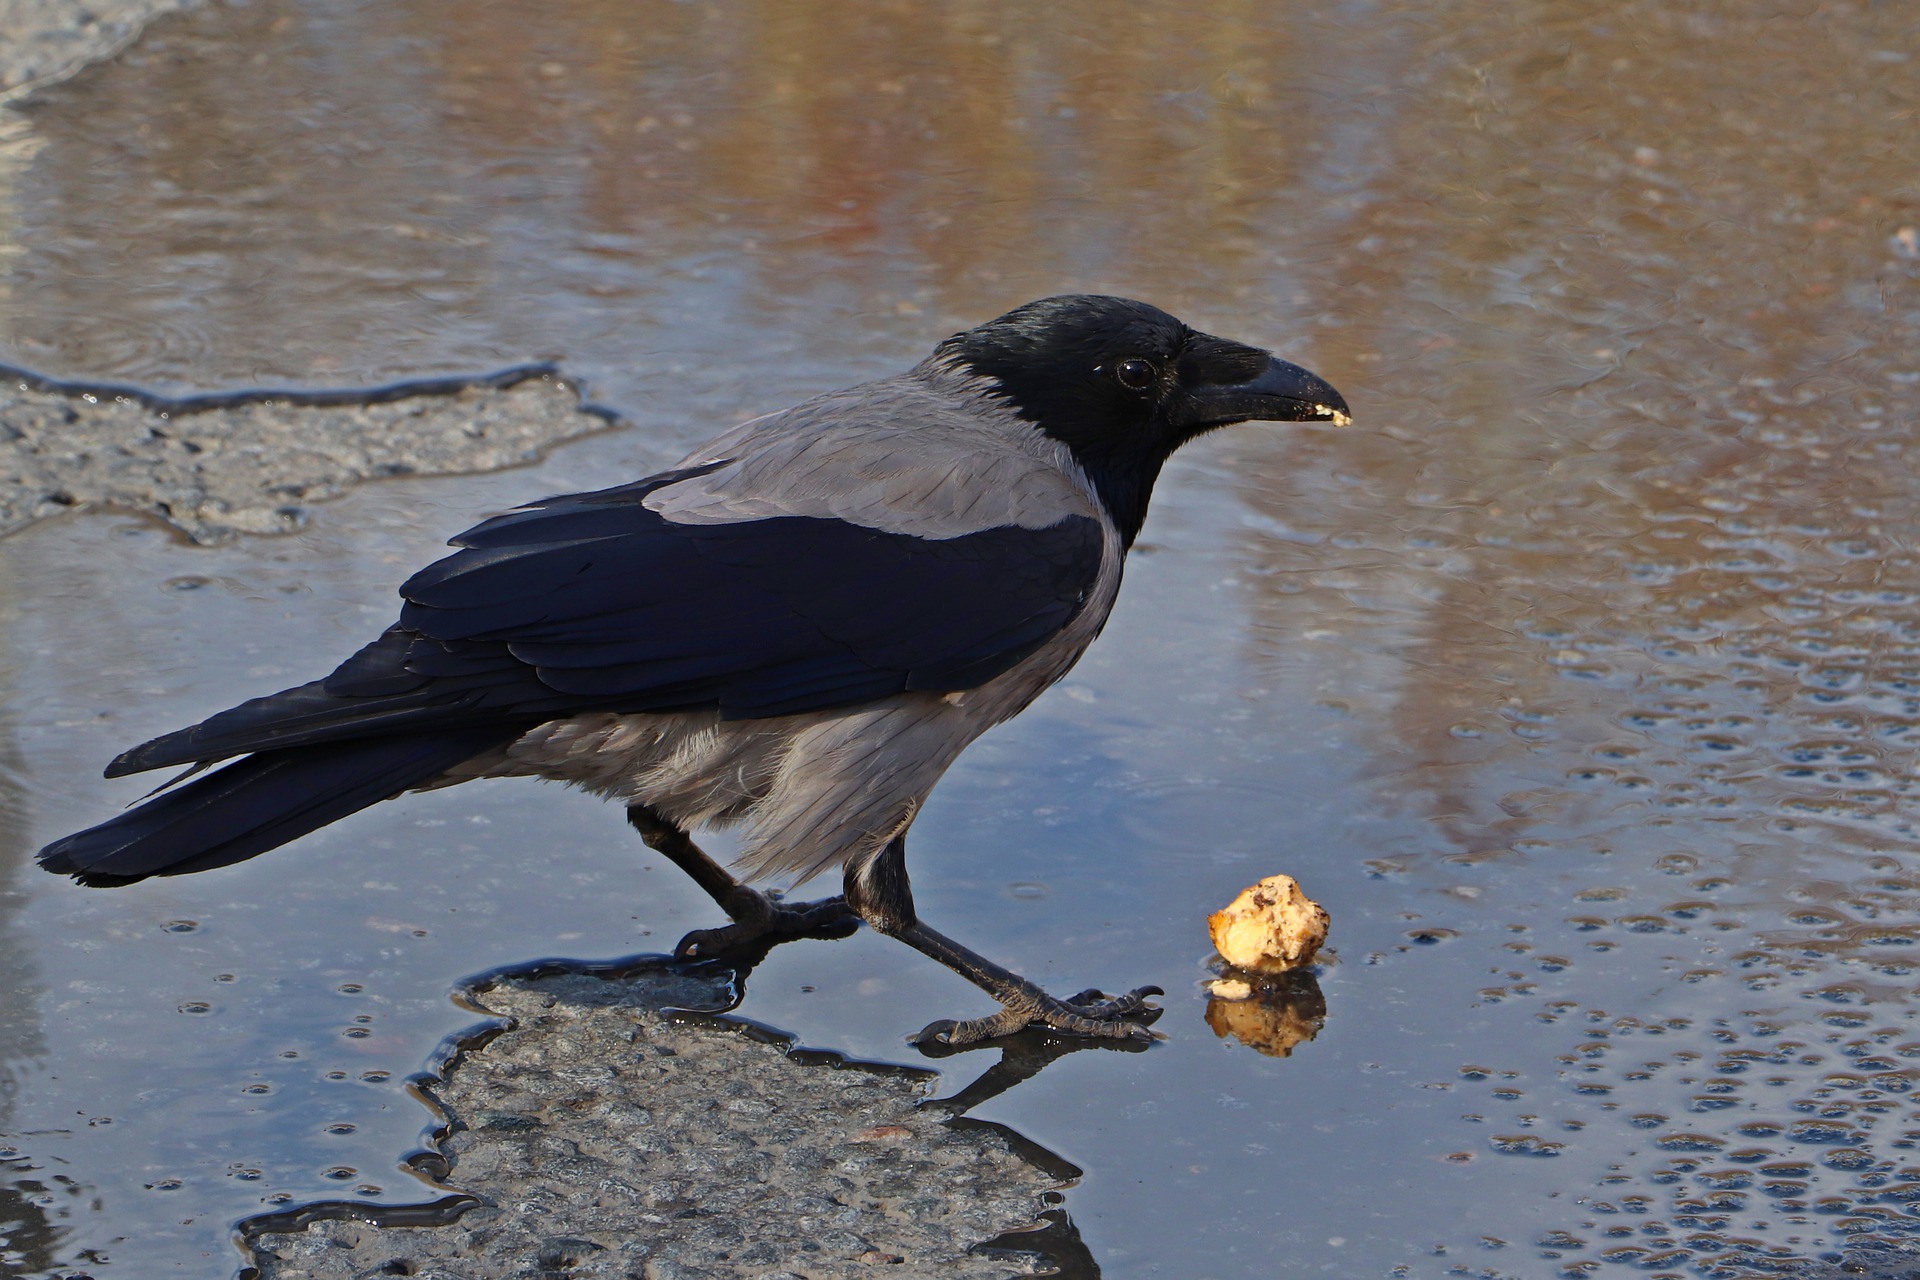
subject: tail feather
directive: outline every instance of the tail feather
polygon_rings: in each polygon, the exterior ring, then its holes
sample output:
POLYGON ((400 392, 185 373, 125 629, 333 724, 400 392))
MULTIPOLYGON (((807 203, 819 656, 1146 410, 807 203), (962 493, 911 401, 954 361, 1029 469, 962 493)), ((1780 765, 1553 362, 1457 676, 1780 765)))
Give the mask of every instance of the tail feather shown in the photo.
POLYGON ((102 886, 125 884, 148 876, 184 874, 229 865, 258 855, 356 811, 424 783, 499 742, 498 729, 386 737, 259 752, 153 796, 111 820, 54 842, 40 851, 39 863, 49 871, 72 875, 83 884, 102 886))

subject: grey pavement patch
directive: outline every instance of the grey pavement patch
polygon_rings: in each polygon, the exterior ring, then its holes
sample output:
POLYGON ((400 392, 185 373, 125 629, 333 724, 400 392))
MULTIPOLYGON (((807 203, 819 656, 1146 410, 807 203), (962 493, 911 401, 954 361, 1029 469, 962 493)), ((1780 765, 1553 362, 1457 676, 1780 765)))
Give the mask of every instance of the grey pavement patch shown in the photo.
POLYGON ((475 379, 410 383, 369 391, 309 393, 263 391, 171 400, 130 388, 62 383, 0 366, 0 534, 75 507, 113 507, 149 513, 180 529, 196 542, 215 543, 239 534, 288 532, 304 525, 309 504, 338 496, 363 479, 382 476, 474 473, 527 463, 556 443, 606 429, 614 415, 582 403, 577 388, 543 365, 475 379))
POLYGON ((702 979, 661 964, 605 975, 574 971, 501 981, 475 997, 481 1007, 511 1020, 508 1030, 456 1054, 439 1078, 421 1089, 447 1120, 438 1156, 415 1161, 472 1201, 439 1205, 445 1223, 416 1225, 436 1213, 338 1202, 244 1225, 260 1280, 355 1280, 396 1275, 451 1280, 542 1277, 703 1280, 731 1277, 995 1277, 1037 1273, 1033 1254, 969 1252, 973 1247, 1034 1225, 1065 1183, 994 1126, 946 1122, 946 1113, 917 1105, 927 1097, 928 1073, 849 1064, 823 1054, 800 1055, 750 1025, 662 1010, 730 1008, 736 998, 725 976, 702 979))
POLYGON ((162 14, 194 6, 201 0, 0 0, 0 102, 10 101, 48 83, 61 79, 89 64, 113 56, 133 40, 147 23, 162 14))

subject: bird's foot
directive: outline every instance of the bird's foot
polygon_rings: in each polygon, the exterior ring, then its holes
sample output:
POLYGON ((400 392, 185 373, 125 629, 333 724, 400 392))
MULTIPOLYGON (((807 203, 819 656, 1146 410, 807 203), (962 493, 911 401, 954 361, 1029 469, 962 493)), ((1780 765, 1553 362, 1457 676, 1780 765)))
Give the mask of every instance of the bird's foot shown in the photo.
POLYGON ((743 886, 722 903, 733 922, 716 928, 694 930, 683 936, 673 952, 677 960, 705 960, 746 947, 758 945, 770 946, 802 938, 833 939, 847 936, 856 930, 861 921, 841 896, 790 906, 765 893, 743 886))
POLYGON ((1063 1000, 1042 994, 1035 997, 1021 997, 1005 1005, 999 1013, 983 1018, 959 1021, 943 1020, 931 1023, 912 1039, 918 1044, 960 1047, 1011 1035, 1029 1027, 1042 1028, 1062 1034, 1101 1039, 1148 1041, 1163 1038, 1149 1028, 1163 1010, 1147 1002, 1149 997, 1164 994, 1158 986, 1144 986, 1113 999, 1096 989, 1086 990, 1063 1000))

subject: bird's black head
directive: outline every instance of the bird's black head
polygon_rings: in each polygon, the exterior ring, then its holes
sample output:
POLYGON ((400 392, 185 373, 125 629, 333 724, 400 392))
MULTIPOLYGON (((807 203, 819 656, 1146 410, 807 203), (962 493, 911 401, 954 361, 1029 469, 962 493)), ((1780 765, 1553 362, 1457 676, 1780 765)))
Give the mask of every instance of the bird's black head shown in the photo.
POLYGON ((1184 442, 1215 427, 1252 420, 1347 422, 1347 406, 1339 393, 1318 376, 1256 348, 1198 332, 1149 304, 1112 296, 1068 295, 1035 301, 942 342, 933 358, 992 380, 1018 413, 1046 434, 1064 443, 1087 473, 1129 545, 1143 523, 1152 487, 1166 459, 1184 442))

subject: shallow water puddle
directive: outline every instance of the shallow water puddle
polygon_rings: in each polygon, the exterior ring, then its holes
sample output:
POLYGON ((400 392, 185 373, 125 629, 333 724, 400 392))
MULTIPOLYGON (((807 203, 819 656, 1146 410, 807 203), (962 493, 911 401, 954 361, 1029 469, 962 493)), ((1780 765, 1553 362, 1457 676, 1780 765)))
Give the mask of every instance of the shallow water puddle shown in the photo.
MULTIPOLYGON (((119 747, 322 669, 389 619, 392 585, 480 512, 655 467, 719 425, 907 362, 948 331, 1038 294, 1087 288, 1140 294, 1211 330, 1272 344, 1340 385, 1358 418, 1349 432, 1236 430, 1199 443, 1171 469, 1108 633, 1060 690, 966 755, 915 829, 915 888, 928 919, 1057 990, 1161 982, 1169 1041, 1144 1054, 1075 1052, 978 1107, 1088 1171, 1065 1205, 1104 1271, 1185 1277, 1814 1274, 1816 1263, 1914 1245, 1920 1189, 1914 737, 1920 724, 1920 482, 1912 463, 1920 381, 1920 194, 1909 179, 1915 19, 1898 6, 1572 5, 1058 7, 1043 25, 1010 5, 715 8, 550 4, 534 33, 502 8, 270 1, 165 21, 122 58, 28 101, 37 150, 10 161, 0 359, 163 387, 367 383, 556 356, 635 423, 516 473, 374 484, 316 509, 306 532, 203 550, 118 516, 67 517, 0 541, 0 1063, 1 1227, 20 1274, 199 1275, 237 1265, 228 1229, 250 1213, 345 1195, 391 1205, 432 1195, 399 1167, 429 1121, 401 1083, 472 1019, 444 998, 462 976, 551 953, 600 958, 659 948, 714 914, 600 804, 529 784, 486 784, 382 806, 259 862, 214 875, 88 894, 30 870, 31 850, 141 790, 96 779, 119 747), (1334 914, 1323 1028, 1278 1057, 1207 1022, 1205 914, 1270 872, 1294 873, 1334 914)), ((743 1013, 857 1057, 912 1060, 899 1036, 982 1003, 968 987, 889 942, 865 936, 778 949, 750 978, 743 1013)), ((993 1057, 939 1063, 958 1091, 993 1057)))

